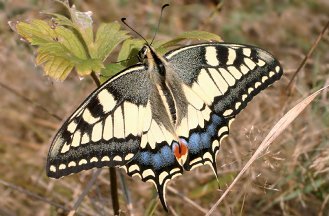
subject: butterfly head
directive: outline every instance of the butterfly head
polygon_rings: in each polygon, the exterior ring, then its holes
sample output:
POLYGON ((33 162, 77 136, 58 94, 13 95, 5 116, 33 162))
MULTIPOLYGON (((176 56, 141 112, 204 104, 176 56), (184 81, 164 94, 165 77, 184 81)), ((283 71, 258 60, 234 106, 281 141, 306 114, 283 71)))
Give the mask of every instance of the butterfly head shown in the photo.
POLYGON ((142 63, 147 57, 147 53, 150 52, 150 46, 148 44, 144 44, 140 51, 138 53, 138 58, 142 63))

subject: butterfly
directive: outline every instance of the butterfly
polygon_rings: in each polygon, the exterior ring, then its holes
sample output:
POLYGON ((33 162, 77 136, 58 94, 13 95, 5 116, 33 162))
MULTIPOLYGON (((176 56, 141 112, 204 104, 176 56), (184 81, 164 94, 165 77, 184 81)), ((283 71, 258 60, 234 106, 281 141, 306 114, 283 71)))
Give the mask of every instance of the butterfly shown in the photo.
POLYGON ((126 69, 117 74, 91 93, 79 107, 64 123, 55 136, 49 151, 46 168, 48 177, 58 178, 92 168, 98 168, 106 166, 123 168, 129 176, 138 176, 145 182, 151 182, 155 185, 163 208, 167 210, 165 187, 170 180, 201 165, 210 165, 217 178, 216 157, 220 147, 220 143, 229 133, 229 125, 235 117, 247 104, 254 96, 280 78, 283 72, 279 62, 265 50, 249 45, 213 42, 209 42, 180 47, 161 56, 149 44, 145 44, 139 53, 142 62, 126 69))

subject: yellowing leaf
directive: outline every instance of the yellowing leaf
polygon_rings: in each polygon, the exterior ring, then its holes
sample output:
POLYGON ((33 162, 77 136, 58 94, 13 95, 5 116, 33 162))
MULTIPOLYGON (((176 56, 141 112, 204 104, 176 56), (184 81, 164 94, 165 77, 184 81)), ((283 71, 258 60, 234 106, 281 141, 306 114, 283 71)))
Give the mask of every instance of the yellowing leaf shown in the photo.
POLYGON ((97 31, 95 42, 91 48, 90 46, 90 54, 93 58, 97 58, 103 60, 105 60, 118 44, 130 37, 126 34, 129 32, 122 30, 120 30, 120 26, 117 22, 113 22, 111 23, 101 24, 97 31))
POLYGON ((17 23, 16 28, 19 35, 20 35, 29 42, 33 45, 38 45, 49 42, 57 40, 55 32, 51 28, 48 23, 42 20, 36 19, 31 21, 31 23, 19 22, 17 23))
POLYGON ((81 61, 80 62, 76 64, 76 68, 78 73, 80 76, 84 76, 89 75, 92 71, 96 72, 100 72, 100 70, 104 67, 102 61, 98 59, 89 59, 81 61))

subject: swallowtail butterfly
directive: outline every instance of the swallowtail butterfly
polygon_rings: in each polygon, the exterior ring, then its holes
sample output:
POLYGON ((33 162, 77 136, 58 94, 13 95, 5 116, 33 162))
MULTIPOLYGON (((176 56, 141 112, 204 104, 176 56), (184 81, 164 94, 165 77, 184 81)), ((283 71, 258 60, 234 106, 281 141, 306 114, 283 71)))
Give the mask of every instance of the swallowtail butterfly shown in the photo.
POLYGON ((172 179, 201 165, 209 165, 217 176, 216 155, 219 149, 221 140, 229 134, 229 124, 254 96, 280 78, 282 74, 282 69, 278 61, 266 51, 256 47, 247 45, 224 43, 203 43, 181 47, 171 51, 162 56, 158 55, 150 45, 146 44, 141 50, 142 62, 122 71, 110 79, 92 93, 64 123, 55 136, 49 151, 46 170, 49 177, 57 178, 81 171, 97 167, 114 166, 123 168, 129 176, 138 176, 144 181, 152 182, 156 187, 163 207, 167 209, 165 194, 166 184, 172 179))

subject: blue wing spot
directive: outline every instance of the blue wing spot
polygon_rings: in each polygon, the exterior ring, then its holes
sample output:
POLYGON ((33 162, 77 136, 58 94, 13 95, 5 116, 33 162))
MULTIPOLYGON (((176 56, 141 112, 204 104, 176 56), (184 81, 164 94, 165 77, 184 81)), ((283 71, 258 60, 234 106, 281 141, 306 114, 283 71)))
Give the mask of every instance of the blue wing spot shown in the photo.
POLYGON ((148 152, 147 151, 139 153, 139 155, 138 160, 139 160, 141 164, 146 165, 150 165, 152 161, 152 156, 151 152, 148 152))
POLYGON ((214 113, 211 117, 211 121, 209 123, 206 127, 204 132, 196 132, 192 133, 188 140, 188 144, 189 152, 193 154, 197 154, 199 152, 203 149, 210 148, 212 139, 217 136, 217 132, 219 125, 221 125, 224 123, 222 118, 219 116, 215 114, 214 113))
POLYGON ((176 161, 175 157, 171 149, 168 145, 164 145, 160 150, 155 153, 149 152, 151 151, 146 151, 138 153, 137 159, 138 163, 139 163, 144 166, 150 166, 154 167, 155 170, 158 170, 164 167, 169 166, 175 163, 176 161))
POLYGON ((200 148, 200 144, 201 138, 199 133, 192 133, 192 134, 189 138, 188 146, 189 152, 194 153, 195 153, 199 152, 200 148))

